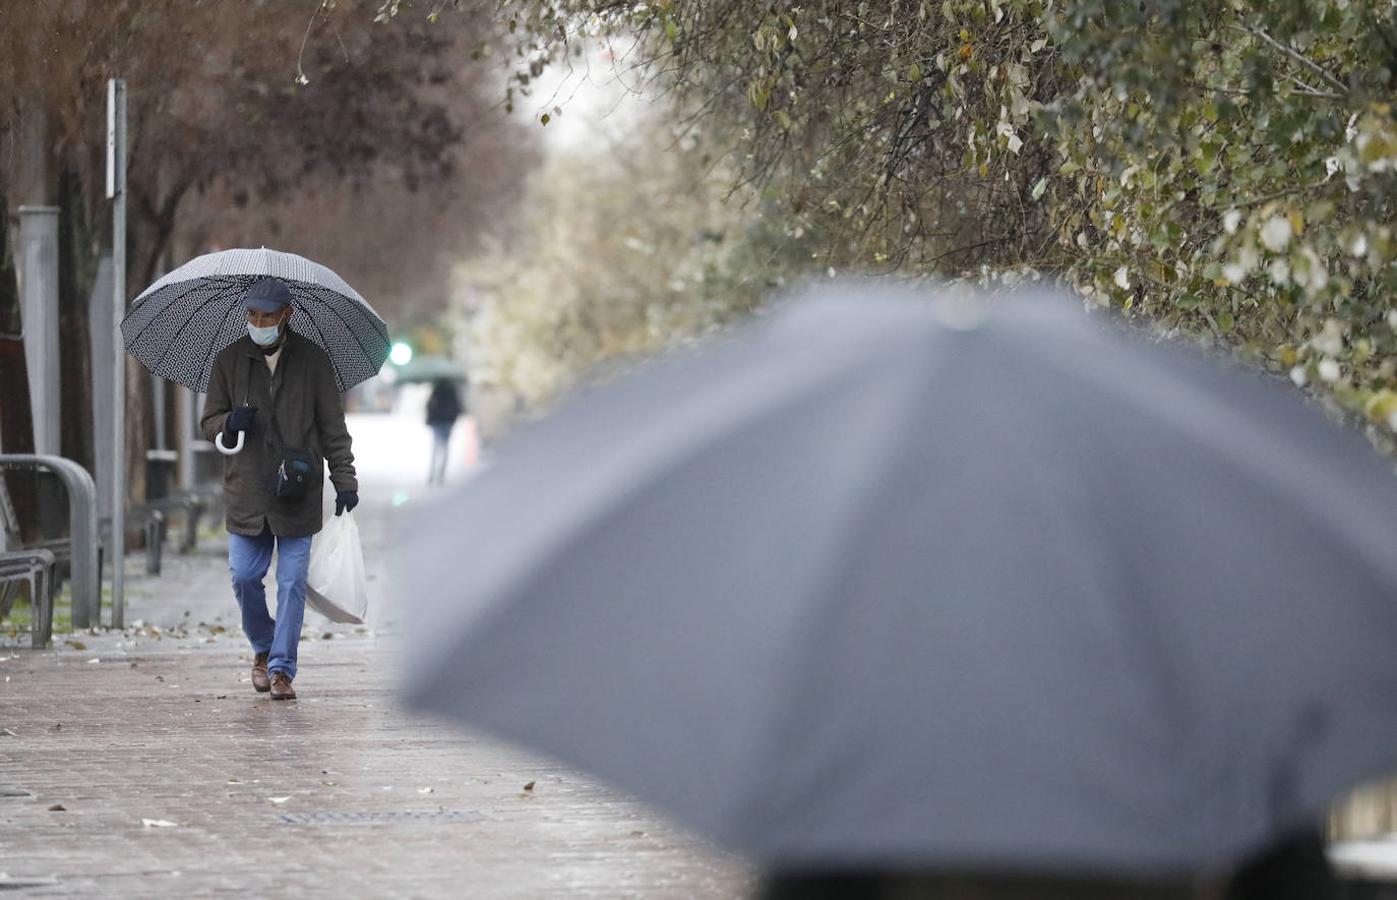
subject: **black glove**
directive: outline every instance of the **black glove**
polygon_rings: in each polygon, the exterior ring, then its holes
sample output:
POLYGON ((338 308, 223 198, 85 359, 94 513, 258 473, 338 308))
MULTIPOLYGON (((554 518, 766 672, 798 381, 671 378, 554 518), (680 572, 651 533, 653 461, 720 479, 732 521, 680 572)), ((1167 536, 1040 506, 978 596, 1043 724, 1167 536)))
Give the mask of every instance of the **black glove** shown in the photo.
POLYGON ((225 418, 224 432, 231 437, 238 432, 250 430, 255 418, 257 408, 250 406, 239 406, 232 409, 225 418))
POLYGON ((338 491, 336 497, 336 516, 342 515, 344 511, 351 511, 357 506, 359 499, 357 491, 338 491))

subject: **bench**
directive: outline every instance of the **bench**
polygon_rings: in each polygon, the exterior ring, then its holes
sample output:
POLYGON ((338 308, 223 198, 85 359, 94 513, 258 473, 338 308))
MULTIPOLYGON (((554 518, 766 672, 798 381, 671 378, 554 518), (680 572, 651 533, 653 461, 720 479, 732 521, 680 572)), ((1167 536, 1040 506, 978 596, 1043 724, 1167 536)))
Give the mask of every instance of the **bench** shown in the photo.
POLYGON ((129 521, 139 522, 146 539, 146 573, 152 575, 159 575, 162 567, 163 545, 168 536, 170 513, 177 512, 182 513, 182 530, 178 549, 181 554, 192 553, 197 546, 199 521, 216 506, 218 495, 216 491, 194 490, 152 500, 129 509, 129 521))
POLYGON ((37 588, 37 576, 25 574, 31 566, 47 564, 52 559, 52 576, 45 575, 43 590, 38 592, 46 609, 40 610, 37 601, 35 631, 45 635, 45 644, 52 627, 53 599, 65 570, 70 574, 73 584, 73 623, 75 627, 84 628, 96 623, 100 617, 99 552, 97 535, 96 491, 90 474, 74 461, 57 456, 22 454, 0 454, 0 469, 37 469, 57 477, 68 491, 69 537, 41 542, 33 546, 19 546, 20 528, 11 504, 0 504, 5 521, 3 531, 8 552, 22 552, 30 555, 30 560, 15 559, 9 586, 0 584, 0 590, 12 590, 14 581, 29 581, 32 592, 37 588))
POLYGON ((29 600, 32 608, 31 627, 31 647, 42 650, 51 640, 54 599, 57 592, 56 559, 50 550, 26 548, 22 550, 0 551, 0 620, 9 615, 20 583, 29 584, 29 600))

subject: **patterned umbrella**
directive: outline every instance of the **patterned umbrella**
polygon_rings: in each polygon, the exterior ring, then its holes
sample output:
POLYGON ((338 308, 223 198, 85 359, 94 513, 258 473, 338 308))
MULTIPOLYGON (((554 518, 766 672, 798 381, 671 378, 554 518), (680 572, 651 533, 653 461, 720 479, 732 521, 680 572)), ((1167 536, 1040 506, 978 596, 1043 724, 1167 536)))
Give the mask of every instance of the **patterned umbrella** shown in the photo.
POLYGON ((343 391, 376 374, 388 356, 390 343, 385 322, 362 297, 332 270, 297 255, 263 248, 226 250, 199 256, 157 280, 136 299, 121 326, 127 351, 156 375, 205 392, 214 360, 220 351, 246 333, 242 299, 248 284, 269 275, 285 282, 292 294, 294 310, 289 327, 325 350, 334 366, 339 388, 343 391))

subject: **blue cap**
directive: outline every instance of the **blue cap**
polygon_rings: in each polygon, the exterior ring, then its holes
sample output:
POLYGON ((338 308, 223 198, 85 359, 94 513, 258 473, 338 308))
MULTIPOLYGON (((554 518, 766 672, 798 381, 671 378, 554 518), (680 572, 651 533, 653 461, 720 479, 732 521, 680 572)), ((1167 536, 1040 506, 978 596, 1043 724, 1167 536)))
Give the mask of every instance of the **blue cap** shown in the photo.
POLYGON ((292 296, 286 285, 278 279, 271 277, 263 277, 252 283, 247 289, 243 299, 243 306, 247 309, 270 313, 278 312, 292 302, 292 296))

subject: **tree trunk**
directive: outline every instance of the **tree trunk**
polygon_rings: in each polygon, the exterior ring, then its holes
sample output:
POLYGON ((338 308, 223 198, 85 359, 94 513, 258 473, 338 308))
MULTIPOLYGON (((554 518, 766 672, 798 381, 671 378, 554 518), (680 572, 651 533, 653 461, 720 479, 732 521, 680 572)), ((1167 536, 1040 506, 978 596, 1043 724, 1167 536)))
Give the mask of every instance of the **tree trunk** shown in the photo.
MULTIPOLYGON (((19 291, 7 227, 0 228, 0 451, 7 453, 34 453, 34 445, 27 369, 20 329, 19 291)), ((38 536, 38 501, 34 478, 18 472, 4 474, 5 484, 21 524, 22 540, 35 540, 38 536)), ((0 195, 0 204, 4 203, 4 197, 0 195)))
MULTIPOLYGON (((47 205, 50 196, 48 118, 42 97, 19 98, 16 118, 8 154, 4 201, 6 220, 0 248, 0 333, 6 335, 0 347, 0 405, 0 442, 5 453, 33 453, 35 449, 32 410, 23 336, 23 325, 12 238, 18 235, 18 207, 22 205, 47 205)), ((31 471, 8 473, 5 477, 25 542, 42 538, 42 506, 38 476, 31 471)))
POLYGON ((50 180, 49 118, 42 97, 31 97, 18 100, 18 117, 8 182, 9 212, 12 218, 19 205, 47 205, 52 194, 50 180))
POLYGON ((61 211, 59 221, 59 321, 61 352, 60 370, 63 417, 61 444, 63 455, 94 471, 95 460, 92 406, 88 300, 96 270, 98 255, 92 235, 92 224, 88 219, 79 177, 73 168, 65 165, 59 177, 58 202, 61 211))

